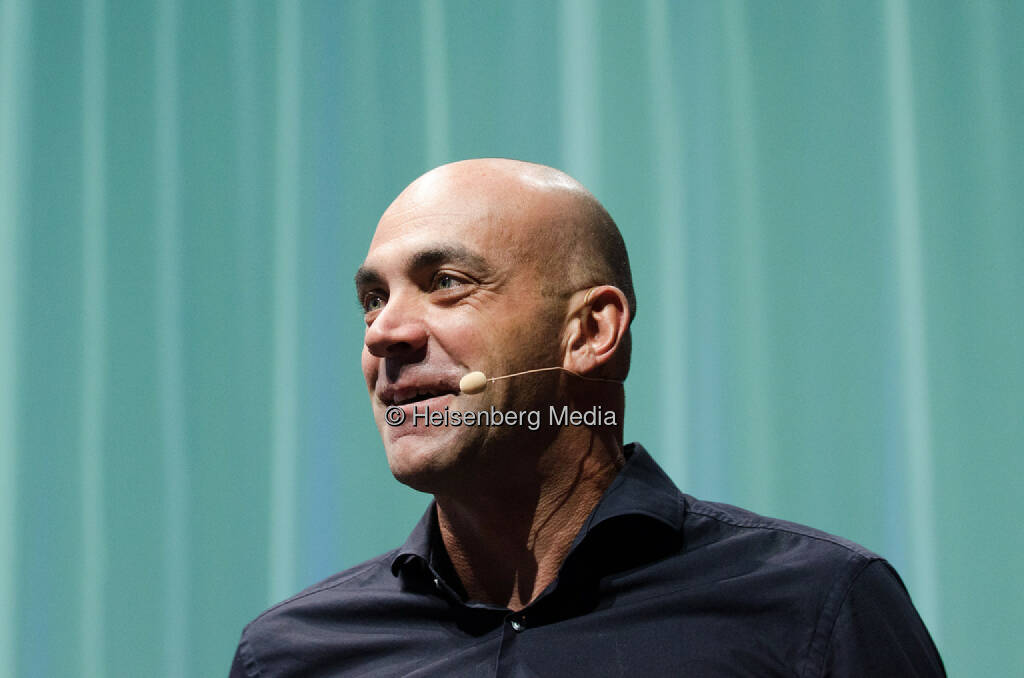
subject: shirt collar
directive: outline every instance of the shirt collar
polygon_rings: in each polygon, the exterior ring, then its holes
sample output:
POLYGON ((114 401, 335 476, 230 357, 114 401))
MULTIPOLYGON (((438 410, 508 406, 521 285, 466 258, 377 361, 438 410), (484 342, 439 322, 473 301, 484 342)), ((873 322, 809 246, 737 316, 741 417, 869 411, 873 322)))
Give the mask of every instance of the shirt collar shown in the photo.
MULTIPOLYGON (((631 443, 624 447, 626 462, 593 511, 576 537, 570 550, 571 554, 600 525, 624 516, 646 517, 659 521, 675 532, 681 531, 685 514, 685 505, 683 495, 664 471, 639 443, 631 443)), ((391 563, 392 573, 396 575, 409 561, 418 560, 425 565, 436 566, 432 552, 435 542, 440 543, 436 511, 436 502, 432 502, 406 541, 397 551, 391 563)))
POLYGON ((685 510, 683 496, 669 477, 639 443, 632 443, 625 446, 624 451, 626 462, 584 525, 578 538, 578 542, 597 526, 611 519, 623 516, 645 516, 658 520, 674 530, 682 529, 685 510))
POLYGON ((419 559, 425 564, 430 562, 432 535, 437 533, 436 501, 432 501, 405 542, 398 550, 391 564, 392 573, 397 576, 400 569, 409 561, 419 559))

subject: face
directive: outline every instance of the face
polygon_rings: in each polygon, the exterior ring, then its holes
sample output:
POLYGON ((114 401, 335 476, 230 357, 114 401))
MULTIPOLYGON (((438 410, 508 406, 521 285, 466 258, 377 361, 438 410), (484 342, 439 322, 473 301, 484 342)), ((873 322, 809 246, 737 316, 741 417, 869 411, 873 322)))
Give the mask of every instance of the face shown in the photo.
POLYGON ((442 179, 433 182, 421 180, 401 195, 382 217, 365 260, 357 275, 357 295, 365 313, 366 330, 361 365, 391 470, 399 480, 422 491, 439 492, 446 483, 464 482, 514 441, 530 433, 522 427, 428 425, 415 414, 429 412, 537 409, 552 385, 551 378, 497 381, 479 395, 459 394, 458 382, 466 373, 479 370, 490 376, 560 364, 560 333, 565 319, 563 303, 544 288, 543 246, 534 233, 535 220, 547 218, 509 188, 453 184, 442 179), (393 427, 385 418, 388 408, 399 408, 405 423, 393 427), (515 203, 515 211, 502 206, 515 203))

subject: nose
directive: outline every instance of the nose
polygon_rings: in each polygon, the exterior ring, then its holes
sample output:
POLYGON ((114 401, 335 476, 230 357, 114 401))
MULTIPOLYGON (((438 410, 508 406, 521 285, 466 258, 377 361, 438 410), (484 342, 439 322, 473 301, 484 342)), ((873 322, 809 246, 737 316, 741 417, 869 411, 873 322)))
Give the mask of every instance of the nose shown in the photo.
POLYGON ((419 306, 414 300, 395 295, 388 300, 385 306, 366 329, 364 341, 369 352, 376 357, 393 358, 400 357, 420 351, 425 347, 428 335, 419 306))

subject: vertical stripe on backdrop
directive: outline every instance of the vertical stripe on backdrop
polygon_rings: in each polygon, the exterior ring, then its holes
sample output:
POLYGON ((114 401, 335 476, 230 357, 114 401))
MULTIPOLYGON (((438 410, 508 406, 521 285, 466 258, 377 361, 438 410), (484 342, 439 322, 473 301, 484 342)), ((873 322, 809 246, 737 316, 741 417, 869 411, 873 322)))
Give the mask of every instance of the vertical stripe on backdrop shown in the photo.
POLYGON ((106 84, 105 11, 103 0, 87 0, 84 4, 83 31, 82 206, 82 365, 80 443, 82 557, 81 562, 81 600, 80 619, 82 676, 94 678, 104 675, 104 647, 105 613, 103 589, 106 559, 106 535, 103 507, 104 486, 103 427, 106 405, 105 367, 106 363, 106 307, 105 300, 106 264, 105 258, 107 209, 105 115, 106 84))
POLYGON ((163 535, 163 669, 166 676, 185 676, 188 653, 187 631, 188 569, 190 560, 188 548, 188 477, 185 444, 185 424, 183 376, 181 222, 181 193, 178 43, 180 13, 178 0, 161 0, 157 9, 155 66, 156 159, 157 286, 157 376, 162 449, 162 467, 165 490, 163 535))
MULTIPOLYGON (((308 94, 302 115, 309 126, 303 137, 318 139, 302 165, 313 170, 303 181, 305 197, 312 188, 313 198, 302 203, 311 206, 304 219, 302 246, 300 250, 303 307, 332 311, 302 314, 300 326, 302 364, 315 365, 317 369, 301 371, 302 408, 300 418, 302 469, 298 483, 300 516, 342 516, 345 494, 338 483, 344 472, 338 445, 345 437, 341 376, 348 356, 338 348, 345 344, 338 304, 339 290, 345 289, 349 276, 347 267, 339 265, 339 253, 346 252, 345 232, 337 226, 346 220, 347 187, 343 174, 346 155, 342 149, 348 134, 356 135, 351 126, 343 122, 348 91, 358 90, 349 83, 353 76, 346 60, 347 38, 338 39, 338 25, 352 31, 342 6, 319 7, 314 20, 306 19, 311 29, 304 37, 307 55, 321 75, 320 85, 308 94)), ((335 531, 302 519, 297 527, 304 555, 298 573, 300 584, 321 579, 338 570, 339 552, 346 541, 335 531)))
MULTIPOLYGON (((234 0, 232 10, 232 83, 235 88, 235 99, 232 113, 236 122, 234 133, 236 140, 236 217, 237 231, 234 249, 237 254, 239 275, 236 283, 243 295, 255 295, 259 263, 256 244, 260 235, 259 193, 258 189, 259 143, 257 112, 259 105, 255 56, 255 6, 248 0, 234 0)), ((250 296, 243 296, 243 305, 249 309, 250 296)))
POLYGON ((425 0, 422 9, 422 34, 424 79, 425 125, 427 167, 435 167, 450 160, 450 129, 448 95, 448 65, 445 34, 444 7, 441 0, 425 0))
POLYGON ((908 10, 906 0, 889 0, 885 6, 885 22, 890 120, 890 143, 897 271, 903 424, 907 464, 910 559, 910 581, 918 608, 929 627, 936 634, 941 629, 938 605, 935 530, 932 519, 933 487, 928 390, 926 327, 918 177, 908 10))
POLYGON ((601 194, 598 148, 599 140, 598 62, 596 5, 585 0, 563 0, 560 5, 561 62, 562 66, 561 133, 564 145, 562 157, 563 169, 578 179, 597 195, 601 194))
POLYGON ((654 330, 667 339, 661 342, 662 352, 658 359, 660 374, 668 377, 659 379, 661 411, 650 413, 662 425, 657 449, 663 451, 666 470, 678 485, 685 488, 690 480, 686 452, 689 441, 689 415, 686 386, 689 382, 687 371, 688 339, 687 333, 688 297, 684 284, 687 267, 686 257, 685 192, 682 150, 682 119, 676 103, 676 87, 673 75, 669 10, 665 0, 648 0, 647 10, 652 138, 656 140, 654 152, 655 214, 659 254, 659 290, 666 295, 666 304, 677 299, 676 305, 660 315, 661 326, 654 330))
POLYGON ((26 49, 23 37, 29 34, 20 0, 1 0, 0 5, 0 678, 13 678, 17 672, 17 626, 16 622, 17 534, 17 428, 18 274, 18 236, 20 223, 21 185, 19 179, 23 172, 19 134, 23 111, 21 101, 28 99, 21 90, 26 49))
POLYGON ((1012 270, 1017 254, 1014 249, 999 241, 997 234, 1002 232, 1013 215, 1013 203, 1006 197, 1011 193, 1008 178, 1013 177, 1008 156, 1014 147, 1008 133, 1011 128, 1006 116, 1008 95, 999 59, 1004 50, 1000 33, 1001 18, 996 6, 990 2, 980 2, 969 5, 971 14, 970 31, 972 38, 969 51, 977 56, 976 68, 977 104, 980 119, 977 128, 983 130, 980 149, 984 208, 989 216, 979 221, 980 240, 987 257, 996 257, 999 261, 993 263, 992 270, 1012 270))
POLYGON ((277 86, 276 97, 275 193, 273 285, 273 400, 270 481, 269 602, 276 602, 291 594, 296 582, 297 522, 296 493, 297 472, 298 268, 298 242, 300 230, 299 182, 301 31, 301 17, 299 3, 283 2, 278 4, 277 86))
POLYGON ((746 434, 739 454, 747 459, 744 492, 748 493, 752 507, 766 511, 775 499, 774 461, 776 457, 775 434, 769 404, 769 360, 763 255, 763 226, 756 127, 757 117, 755 108, 748 25, 744 5, 738 0, 723 3, 729 98, 733 161, 737 174, 735 184, 738 207, 738 228, 736 237, 740 274, 740 313, 744 330, 739 348, 745 381, 742 385, 746 434))
POLYGON ((686 176, 690 199, 686 211, 689 225, 686 242, 688 267, 682 284, 689 285, 687 297, 693 310, 687 332, 691 358, 688 362, 688 392, 699 396, 689 399, 688 435, 689 469, 694 487, 703 487, 712 496, 722 496, 734 481, 728 471, 725 449, 730 432, 725 425, 725 376, 727 362, 723 345, 722 297, 724 285, 721 265, 722 239, 720 229, 722 204, 714 178, 720 161, 716 139, 721 116, 717 93, 720 59, 698 57, 717 51, 720 28, 702 30, 694 27, 711 27, 718 9, 708 3, 697 4, 682 15, 683 37, 672 36, 683 63, 689 64, 683 73, 675 73, 687 93, 686 101, 702 102, 687 108, 686 130, 690 130, 685 156, 700 170, 686 176))

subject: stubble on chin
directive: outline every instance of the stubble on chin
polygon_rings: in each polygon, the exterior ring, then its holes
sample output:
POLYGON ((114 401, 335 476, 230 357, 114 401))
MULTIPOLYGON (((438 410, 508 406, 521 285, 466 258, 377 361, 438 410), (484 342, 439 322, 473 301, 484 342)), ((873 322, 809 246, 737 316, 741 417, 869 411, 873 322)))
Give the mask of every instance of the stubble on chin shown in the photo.
POLYGON ((412 433, 385 441, 385 449, 389 466, 393 476, 401 483, 415 490, 431 494, 437 494, 466 481, 465 476, 469 475, 467 469, 470 464, 465 442, 453 431, 445 431, 448 435, 425 435, 412 433))

